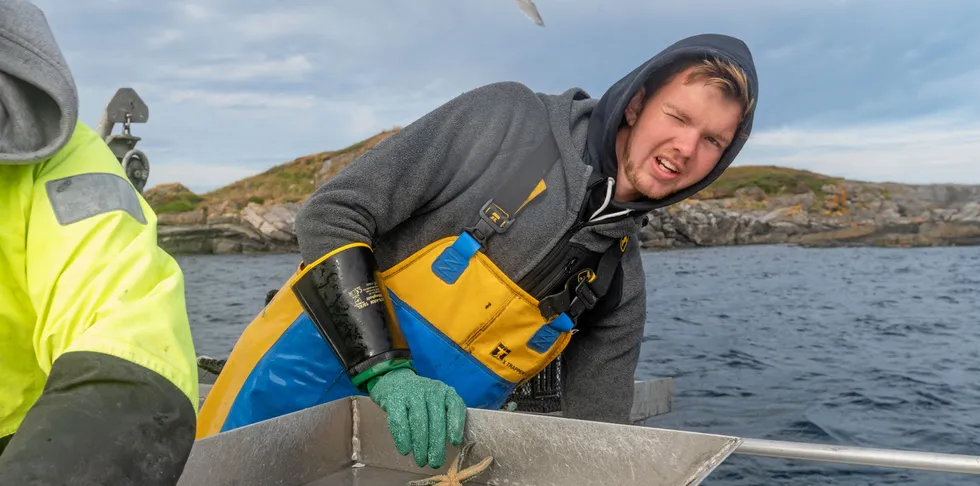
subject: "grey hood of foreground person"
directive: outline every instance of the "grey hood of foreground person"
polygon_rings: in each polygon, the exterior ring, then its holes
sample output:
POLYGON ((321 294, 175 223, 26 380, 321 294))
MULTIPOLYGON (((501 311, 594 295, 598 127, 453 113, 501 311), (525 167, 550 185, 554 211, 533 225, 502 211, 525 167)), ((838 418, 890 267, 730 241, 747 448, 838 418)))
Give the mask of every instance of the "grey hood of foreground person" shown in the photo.
MULTIPOLYGON (((648 211, 684 200, 712 182, 729 166, 744 144, 744 138, 733 142, 714 171, 696 185, 667 199, 620 203, 610 202, 600 216, 566 241, 566 233, 602 205, 616 172, 615 141, 629 99, 649 77, 663 74, 662 67, 681 57, 713 52, 734 60, 747 71, 756 98, 756 73, 748 47, 738 39, 720 35, 703 35, 684 39, 661 52, 613 85, 598 102, 581 89, 571 89, 557 95, 541 94, 513 81, 492 84, 461 94, 378 144, 314 192, 297 215, 295 226, 302 258, 308 263, 341 246, 360 241, 373 247, 382 272, 435 240, 456 235, 472 224, 509 165, 525 159, 550 129, 558 144, 562 160, 545 176, 547 190, 523 209, 509 230, 490 239, 486 253, 504 273, 538 299, 555 290, 551 282, 563 284, 568 273, 555 275, 584 251, 601 252, 627 234, 634 239, 602 304, 580 317, 577 332, 563 354, 563 415, 570 418, 621 423, 628 422, 633 400, 634 379, 646 317, 645 279, 637 237, 648 211)), ((748 134, 753 120, 749 115, 741 128, 748 134)))
MULTIPOLYGON (((57 357, 44 381, 44 389, 13 435, 0 433, 0 485, 53 484, 112 484, 173 485, 181 474, 193 444, 196 419, 194 404, 164 376, 128 360, 94 351, 70 351, 57 357)), ((75 82, 41 10, 24 0, 0 0, 0 166, 44 163, 67 144, 74 133, 78 117, 78 102, 75 82)), ((41 373, 38 363, 13 362, 0 352, 0 382, 14 389, 6 372, 28 373, 32 368, 41 373)), ((0 338, 16 343, 17 323, 6 321, 5 309, 0 309, 0 338)), ((13 228, 7 214, 8 207, 0 206, 4 227, 0 231, 21 231, 27 228, 13 228)), ((0 403, 0 416, 15 412, 5 407, 10 402, 0 403)), ((26 190, 21 186, 6 185, 5 190, 26 190)), ((7 282, 0 282, 0 292, 7 292, 7 282)), ((0 247, 0 269, 6 264, 0 247)), ((38 339, 59 339, 63 336, 34 337, 38 339)))
POLYGON ((39 9, 23 0, 0 0, 0 160, 5 164, 30 164, 39 162, 52 155, 66 144, 72 135, 78 118, 78 100, 74 80, 42 13, 39 9))

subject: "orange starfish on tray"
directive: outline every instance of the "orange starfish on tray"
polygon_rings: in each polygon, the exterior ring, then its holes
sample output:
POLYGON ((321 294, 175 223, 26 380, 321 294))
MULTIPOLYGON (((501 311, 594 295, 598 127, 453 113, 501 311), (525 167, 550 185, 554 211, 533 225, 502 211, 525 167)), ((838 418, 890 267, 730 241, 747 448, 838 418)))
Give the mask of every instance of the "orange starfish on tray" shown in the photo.
POLYGON ((455 460, 454 460, 446 474, 434 476, 429 478, 407 482, 407 486, 460 486, 465 482, 476 477, 485 471, 493 461, 492 456, 486 458, 477 464, 467 468, 462 468, 467 455, 476 443, 470 442, 463 445, 455 460))

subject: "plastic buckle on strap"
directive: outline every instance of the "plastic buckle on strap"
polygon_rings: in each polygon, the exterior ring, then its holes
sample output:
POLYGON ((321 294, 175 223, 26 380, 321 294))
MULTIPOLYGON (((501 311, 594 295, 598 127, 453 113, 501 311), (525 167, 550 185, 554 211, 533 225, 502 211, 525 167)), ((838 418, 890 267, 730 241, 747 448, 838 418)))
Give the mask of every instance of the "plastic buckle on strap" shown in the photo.
POLYGON ((592 309, 597 304, 598 298, 586 281, 582 281, 574 289, 574 296, 568 306, 567 314, 574 319, 586 311, 592 309))
POLYGON ((509 224, 512 220, 511 216, 490 199, 481 207, 480 216, 476 223, 472 226, 465 229, 479 243, 480 247, 486 248, 486 240, 496 233, 503 233, 509 228, 509 224))
POLYGON ((557 308, 557 304, 554 302, 556 298, 555 296, 550 296, 545 298, 540 301, 538 306, 541 316, 547 319, 550 319, 558 315, 561 311, 557 308))
POLYGON ((598 297, 588 284, 588 280, 584 280, 575 287, 576 300, 582 300, 588 309, 592 309, 598 301, 598 297))
POLYGON ((480 214, 480 218, 488 224, 498 233, 502 233, 506 231, 509 225, 512 220, 510 215, 491 200, 486 202, 481 209, 480 214))

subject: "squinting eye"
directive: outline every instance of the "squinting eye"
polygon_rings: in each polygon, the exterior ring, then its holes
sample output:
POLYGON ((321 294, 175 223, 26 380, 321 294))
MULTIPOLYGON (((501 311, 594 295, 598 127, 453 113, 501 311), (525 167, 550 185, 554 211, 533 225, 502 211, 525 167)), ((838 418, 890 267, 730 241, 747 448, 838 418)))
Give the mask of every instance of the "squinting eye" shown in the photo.
POLYGON ((721 144, 715 138, 711 137, 707 137, 708 140, 714 145, 718 147, 721 147, 721 144))

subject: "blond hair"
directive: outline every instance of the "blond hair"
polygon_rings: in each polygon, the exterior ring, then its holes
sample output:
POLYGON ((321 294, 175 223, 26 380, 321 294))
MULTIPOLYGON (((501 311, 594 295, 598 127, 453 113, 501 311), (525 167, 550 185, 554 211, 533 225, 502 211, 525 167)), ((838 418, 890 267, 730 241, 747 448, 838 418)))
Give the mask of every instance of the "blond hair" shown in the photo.
POLYGON ((755 100, 751 96, 748 77, 744 71, 736 64, 726 60, 711 57, 697 61, 692 65, 687 66, 690 70, 685 81, 686 84, 703 77, 706 86, 713 86, 717 88, 730 98, 741 103, 743 110, 741 121, 754 109, 755 100))

